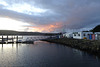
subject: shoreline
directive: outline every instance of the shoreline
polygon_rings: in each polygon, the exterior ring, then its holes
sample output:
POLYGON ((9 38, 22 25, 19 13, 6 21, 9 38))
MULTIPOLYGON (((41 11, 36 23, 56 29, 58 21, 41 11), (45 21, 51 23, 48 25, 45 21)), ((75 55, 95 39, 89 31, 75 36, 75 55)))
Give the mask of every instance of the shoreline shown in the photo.
POLYGON ((96 55, 100 57, 100 41, 94 40, 88 40, 78 39, 64 38, 61 38, 57 39, 47 39, 42 41, 47 41, 48 42, 61 44, 72 48, 78 49, 82 51, 84 51, 88 53, 96 55))

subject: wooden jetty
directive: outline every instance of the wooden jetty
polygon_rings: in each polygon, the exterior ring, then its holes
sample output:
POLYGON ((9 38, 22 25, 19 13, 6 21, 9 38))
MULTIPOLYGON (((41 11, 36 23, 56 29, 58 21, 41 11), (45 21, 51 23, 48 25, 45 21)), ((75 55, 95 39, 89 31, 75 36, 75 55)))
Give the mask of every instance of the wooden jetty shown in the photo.
POLYGON ((57 34, 52 34, 48 33, 50 34, 46 33, 32 32, 24 32, 10 31, 0 31, 0 43, 34 43, 34 41, 36 41, 48 38, 52 36, 59 35, 57 34), (35 36, 37 37, 34 37, 35 36), (39 37, 38 38, 38 36, 39 36, 39 37))
POLYGON ((23 36, 17 35, 0 35, 0 44, 13 43, 34 43, 34 40, 28 41, 21 41, 23 38, 23 36))
POLYGON ((27 35, 0 35, 0 44, 14 43, 27 43, 31 44, 29 43, 33 44, 35 40, 36 41, 46 39, 51 37, 49 36, 41 36, 27 35))

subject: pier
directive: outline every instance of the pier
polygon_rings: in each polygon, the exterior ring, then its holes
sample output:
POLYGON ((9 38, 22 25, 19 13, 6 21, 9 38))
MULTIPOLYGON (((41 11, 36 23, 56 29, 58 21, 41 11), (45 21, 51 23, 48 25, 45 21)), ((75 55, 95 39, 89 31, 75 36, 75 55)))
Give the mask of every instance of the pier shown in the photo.
POLYGON ((11 43, 34 43, 34 41, 36 41, 46 39, 50 37, 51 36, 40 36, 28 35, 0 35, 0 44, 11 43))
POLYGON ((1 30, 0 33, 0 42, 1 44, 6 43, 34 43, 34 41, 36 41, 50 38, 50 37, 58 35, 58 33, 46 33, 32 32, 21 32, 15 31, 5 30, 1 30))
POLYGON ((20 37, 17 35, 0 35, 0 41, 1 45, 3 43, 19 43, 19 41, 18 40, 23 38, 21 37, 20 37))

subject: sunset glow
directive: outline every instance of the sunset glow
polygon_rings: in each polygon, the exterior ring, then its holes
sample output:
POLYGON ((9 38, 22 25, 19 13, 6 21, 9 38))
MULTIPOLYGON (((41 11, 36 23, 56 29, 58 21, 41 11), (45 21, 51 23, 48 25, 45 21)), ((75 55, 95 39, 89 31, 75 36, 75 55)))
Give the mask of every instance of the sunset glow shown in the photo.
POLYGON ((50 24, 43 26, 45 25, 41 25, 38 27, 30 27, 31 32, 32 31, 34 31, 37 32, 35 31, 40 32, 50 32, 55 31, 58 27, 58 29, 62 27, 62 23, 60 22, 58 22, 54 24, 50 24))
POLYGON ((53 24, 49 24, 44 26, 45 25, 39 25, 38 27, 34 26, 36 27, 32 26, 34 27, 27 27, 29 24, 30 26, 30 24, 19 21, 14 20, 9 18, 0 18, 0 29, 3 30, 10 30, 23 31, 36 32, 51 32, 58 28, 62 27, 62 23, 61 22, 57 22, 53 24), (24 29, 29 28, 26 30, 24 29))

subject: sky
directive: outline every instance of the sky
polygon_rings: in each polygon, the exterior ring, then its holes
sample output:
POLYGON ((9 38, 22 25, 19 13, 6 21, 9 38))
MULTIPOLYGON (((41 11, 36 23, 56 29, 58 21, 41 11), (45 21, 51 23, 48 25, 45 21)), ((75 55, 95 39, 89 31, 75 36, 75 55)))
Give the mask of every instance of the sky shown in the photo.
POLYGON ((9 30, 24 31, 41 32, 58 32, 67 31, 65 32, 76 31, 89 30, 93 28, 97 25, 100 24, 100 0, 0 0, 0 30, 9 30))

